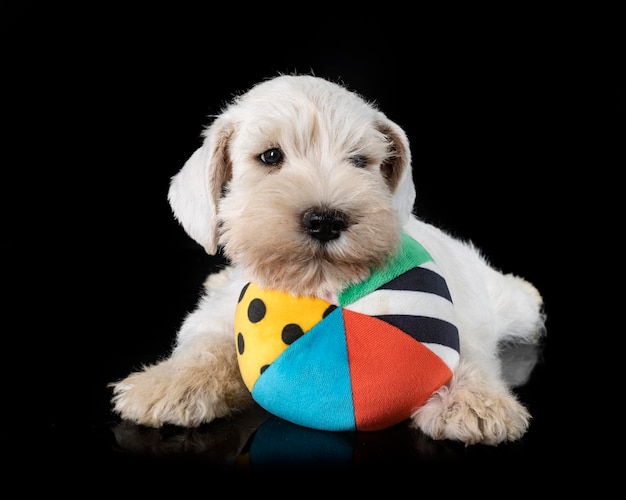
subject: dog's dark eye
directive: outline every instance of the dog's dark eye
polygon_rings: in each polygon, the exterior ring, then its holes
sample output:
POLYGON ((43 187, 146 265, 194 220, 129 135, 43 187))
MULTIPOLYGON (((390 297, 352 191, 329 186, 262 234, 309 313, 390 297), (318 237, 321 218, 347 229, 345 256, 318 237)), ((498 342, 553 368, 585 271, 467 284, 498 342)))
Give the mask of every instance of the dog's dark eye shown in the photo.
POLYGON ((352 162, 356 167, 361 168, 365 168, 367 165, 368 161, 366 157, 362 155, 354 155, 350 157, 349 158, 350 162, 352 162))
POLYGON ((281 150, 277 148, 272 148, 262 153, 259 157, 260 161, 268 165, 274 166, 278 165, 282 162, 283 158, 283 154, 281 150))

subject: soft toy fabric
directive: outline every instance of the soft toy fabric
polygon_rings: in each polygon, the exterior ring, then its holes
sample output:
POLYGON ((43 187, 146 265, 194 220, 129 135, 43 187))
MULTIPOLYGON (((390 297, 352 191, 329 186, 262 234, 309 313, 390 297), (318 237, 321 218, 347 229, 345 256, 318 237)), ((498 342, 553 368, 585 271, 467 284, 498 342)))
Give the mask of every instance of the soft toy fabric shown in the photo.
POLYGON ((372 431, 390 427, 408 418, 414 410, 423 405, 433 392, 449 381, 459 361, 459 341, 452 300, 446 283, 433 259, 417 241, 403 233, 400 250, 387 266, 373 272, 367 280, 348 287, 339 294, 337 305, 318 298, 297 297, 275 290, 263 290, 253 283, 247 284, 241 292, 235 318, 235 331, 239 365, 244 382, 257 402, 270 413, 301 426, 330 431, 359 430, 372 431))

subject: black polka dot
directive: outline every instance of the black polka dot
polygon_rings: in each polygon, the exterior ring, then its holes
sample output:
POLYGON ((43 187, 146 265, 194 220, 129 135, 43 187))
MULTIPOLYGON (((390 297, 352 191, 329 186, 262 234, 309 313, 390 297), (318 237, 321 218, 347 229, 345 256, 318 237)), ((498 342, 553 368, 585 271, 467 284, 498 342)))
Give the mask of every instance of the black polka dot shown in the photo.
POLYGON ((266 369, 271 365, 267 364, 265 365, 263 365, 260 369, 260 374, 262 375, 266 369))
POLYGON ((259 322, 265 317, 266 311, 266 307, 264 303, 261 299, 256 298, 251 301, 248 307, 248 318, 250 322, 255 323, 259 322))
POLYGON ((249 287, 250 283, 247 283, 243 288, 238 299, 238 303, 241 302, 246 292, 249 287))
POLYGON ((302 336, 304 333, 302 329, 299 325, 295 324, 288 324, 283 328, 281 336, 282 339, 285 344, 289 345, 302 336))
POLYGON ((237 345, 238 351, 240 355, 243 354, 245 347, 245 342, 242 333, 238 333, 237 336, 237 345))
POLYGON ((330 305, 324 312, 322 318, 325 318, 334 311, 337 307, 336 305, 330 305))

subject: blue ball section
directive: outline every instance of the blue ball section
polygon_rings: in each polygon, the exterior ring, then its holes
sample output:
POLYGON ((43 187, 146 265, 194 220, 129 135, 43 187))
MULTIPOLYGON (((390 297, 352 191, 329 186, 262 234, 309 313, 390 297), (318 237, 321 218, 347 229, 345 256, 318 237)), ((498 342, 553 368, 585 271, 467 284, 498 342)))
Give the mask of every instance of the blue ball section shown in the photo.
POLYGON ((263 373, 254 385, 252 396, 266 410, 285 419, 302 426, 331 431, 354 430, 356 426, 344 323, 342 309, 337 307, 324 321, 319 323, 282 353, 263 373))

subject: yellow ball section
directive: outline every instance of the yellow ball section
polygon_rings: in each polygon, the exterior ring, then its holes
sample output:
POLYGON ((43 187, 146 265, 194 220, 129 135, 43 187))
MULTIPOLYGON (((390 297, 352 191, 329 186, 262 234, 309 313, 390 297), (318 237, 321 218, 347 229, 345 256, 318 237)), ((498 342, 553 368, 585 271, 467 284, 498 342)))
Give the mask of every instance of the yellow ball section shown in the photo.
POLYGON ((336 307, 323 299, 304 297, 297 297, 274 290, 263 290, 251 282, 242 291, 236 310, 234 327, 239 365, 243 380, 250 391, 263 371, 291 344, 319 322, 336 307))

